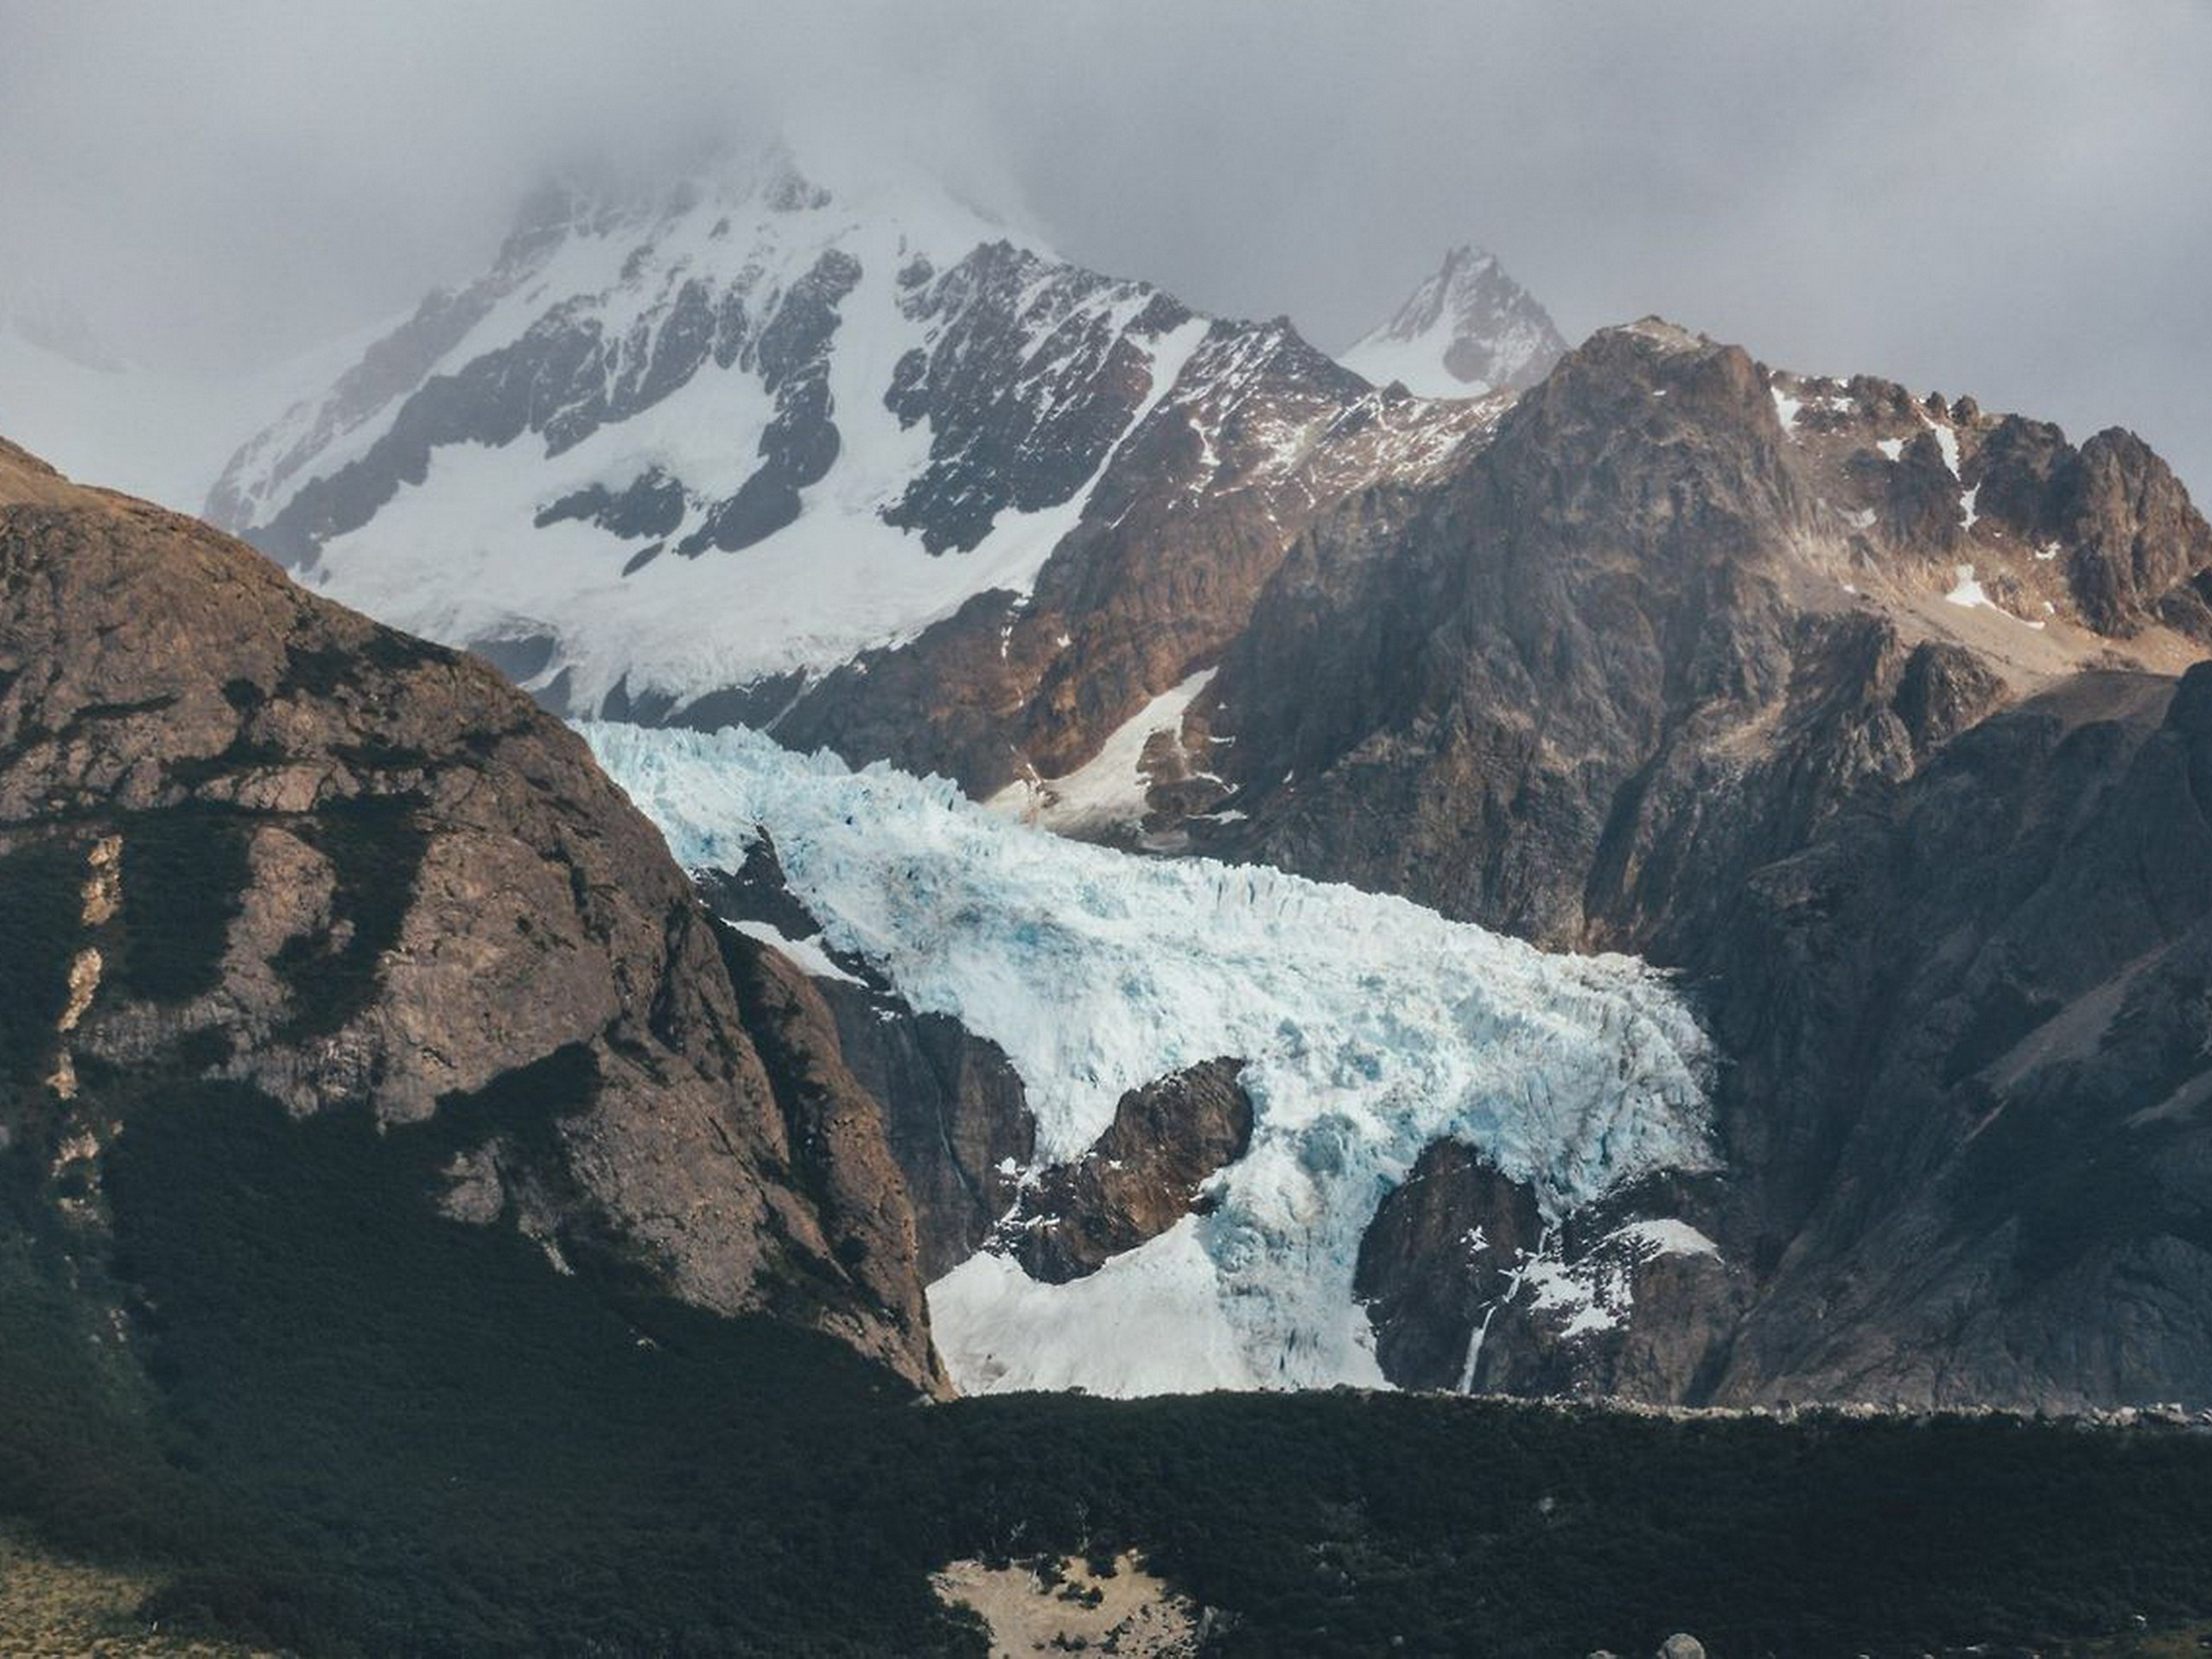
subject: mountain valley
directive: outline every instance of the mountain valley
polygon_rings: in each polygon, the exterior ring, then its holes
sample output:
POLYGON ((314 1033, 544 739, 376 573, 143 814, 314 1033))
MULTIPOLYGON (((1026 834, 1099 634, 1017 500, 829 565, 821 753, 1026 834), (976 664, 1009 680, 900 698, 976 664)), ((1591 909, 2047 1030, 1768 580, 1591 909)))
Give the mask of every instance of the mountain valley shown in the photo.
MULTIPOLYGON (((1461 249, 1347 363, 1494 362, 1450 398, 1375 389, 1276 325, 1209 322, 1154 289, 1087 274, 916 183, 831 192, 779 153, 649 201, 546 196, 478 285, 441 298, 232 462, 213 506, 318 587, 486 655, 555 709, 651 727, 751 722, 785 747, 944 775, 1002 815, 1119 847, 1273 868, 1389 895, 1554 949, 1627 951, 1675 974, 1717 1058, 1700 1150, 1561 1199, 1446 1118, 1427 1144, 1393 1145, 1362 1208, 1371 1249, 1335 1239, 1357 1351, 1298 1376, 1738 1404, 1801 1398, 2071 1408, 2209 1396, 2201 1135, 2203 816, 2196 662, 2212 641, 2212 534, 2164 462, 2125 432, 2070 444, 2055 426, 1878 381, 1795 375, 1655 319, 1602 332, 1570 351, 1491 258, 1461 249), (758 452, 710 487, 705 435, 758 452), (1422 1158, 1452 1172, 1391 1198, 1422 1158)), ((914 1200, 931 1282, 1052 1251, 986 1244, 1001 1224, 1124 1239, 1056 1292, 1017 1272, 992 1305, 1088 1296, 1201 1231, 1216 1265, 1240 1253, 1143 1181, 1077 1215, 1026 1209, 1037 1185, 1091 1191, 1048 1124, 1061 1088, 895 966, 918 937, 956 945, 940 918, 826 912, 785 885, 789 832, 735 800, 708 827, 688 794, 652 809, 726 915, 815 971, 914 1200)), ((1154 1059, 1107 1090, 1145 1090, 1195 1063, 1262 1066, 1186 1004, 1153 1010, 1154 1059)), ((1203 1186, 1268 1138, 1265 1103, 1241 1136, 1200 1111, 1161 1181, 1203 1186)), ((650 739, 613 736, 624 784, 653 799, 650 739)), ((1346 948, 1381 920, 1332 919, 1346 948)), ((1182 1143, 1155 1108, 1146 1142, 1182 1143)))
POLYGON ((0 1528, 84 1608, 202 1638, 303 1653, 995 1652, 988 1620, 1105 1605, 1173 1652, 1572 1655, 1694 1630, 1719 1654, 1923 1653, 2197 1627, 2212 1589, 2212 528, 2152 448, 1873 378, 1800 374, 1654 316, 1570 341, 1493 257, 1465 245, 1343 355, 1084 266, 916 173, 829 176, 776 144, 639 192, 572 177, 533 196, 489 268, 356 349, 302 361, 295 400, 211 478, 206 523, 66 476, 0 438, 0 1528))

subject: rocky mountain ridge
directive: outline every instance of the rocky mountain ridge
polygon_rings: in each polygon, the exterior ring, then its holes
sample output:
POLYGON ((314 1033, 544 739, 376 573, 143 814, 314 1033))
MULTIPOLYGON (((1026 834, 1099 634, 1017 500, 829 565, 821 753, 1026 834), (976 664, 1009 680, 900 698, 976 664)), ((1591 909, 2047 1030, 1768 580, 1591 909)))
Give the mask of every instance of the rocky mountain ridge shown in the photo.
MULTIPOLYGON (((1655 320, 1597 335, 1523 404, 1589 397, 1581 422, 1600 437, 1565 465, 1569 435, 1531 408, 1464 407, 1488 411, 1448 452, 1319 503, 1282 546, 1223 572, 1221 543, 1193 537, 1188 516, 1125 517, 1144 540, 1142 552, 1084 570, 1077 537, 1046 569, 1028 607, 1008 624, 957 619, 838 672, 772 724, 784 741, 954 776, 969 792, 1071 832, 1302 865, 1263 825, 1306 800, 1323 817, 1344 806, 1313 779, 1331 753, 1294 754, 1273 733, 1295 721, 1325 751, 1364 717, 1357 700, 1392 695, 1381 680, 1354 689, 1311 678, 1315 665, 1258 658, 1279 650, 1292 606, 1320 586, 1402 581, 1398 543, 1411 515, 1454 499, 1506 428, 1533 470, 1490 513, 1547 536, 1595 479, 1635 470, 1643 491, 1675 494, 1675 537, 1712 555, 1695 575, 1654 564, 1643 582, 1735 581, 1738 554, 1764 561, 1775 615, 1804 616, 1841 638, 1857 626, 1889 626, 1914 659, 1903 701, 1920 723, 1959 717, 1945 671, 1986 668, 2013 696, 2107 659, 2174 672, 2194 658, 2204 629, 2203 528, 2177 480, 2138 439, 2114 431, 2075 448, 2055 427, 1861 377, 1847 382, 1770 370, 1743 355, 1724 394, 1708 367, 1719 348, 1655 320), (1699 468, 1670 435, 1726 428, 1731 472, 1699 468), (1265 726, 1220 720, 1240 677, 1265 726), (1649 379, 1638 353, 1682 370, 1682 385, 1649 379)), ((1395 603, 1421 628, 1428 597, 1376 591, 1332 601, 1332 650, 1368 653, 1377 677, 1404 676, 1419 644, 1369 639, 1395 603)), ((1565 944, 1607 941, 1509 911, 1461 910, 1565 944)), ((1416 823, 1400 861, 1464 874, 1471 867, 1426 841, 1416 823)), ((1563 589, 1493 593, 1496 605, 1562 607, 1563 589)), ((1675 613, 1689 627, 1713 594, 1685 585, 1675 613)), ((1878 735, 1894 757, 1936 739, 1878 735)), ((1240 524, 1266 503, 1224 503, 1227 523, 1240 524)), ((1442 816, 1477 839, 1484 832, 1448 804, 1442 816)), ((1591 638, 1605 623, 1569 623, 1591 638)))
POLYGON ((535 202, 483 278, 429 301, 320 398, 303 403, 233 458, 208 511, 325 590, 397 625, 486 653, 560 713, 710 727, 737 717, 816 740, 1009 780, 1057 776, 1124 715, 1219 653, 1292 536, 1323 506, 1382 477, 1418 475, 1495 417, 1497 400, 1438 404, 1378 391, 1304 342, 1289 325, 1203 318, 1151 286, 1087 271, 922 183, 832 193, 772 150, 646 196, 556 189, 535 202))
POLYGON ((826 1013, 806 980, 720 933, 648 825, 603 779, 581 741, 476 660, 397 633, 303 593, 247 547, 145 504, 73 486, 19 450, 0 445, 0 892, 11 914, 0 1144, 27 1202, 50 1207, 94 1281, 111 1247, 101 1174, 109 1149, 168 1088, 280 1104, 293 1117, 366 1112, 384 1135, 450 1135, 452 1149, 421 1213, 518 1231, 542 1249, 549 1272, 613 1270, 722 1314, 763 1311, 830 1332, 926 1388, 941 1386, 914 1271, 912 1218, 873 1109, 839 1067, 826 1013))
MULTIPOLYGON (((1306 868, 1294 847, 1304 823, 1344 817, 1332 792, 1390 741, 1370 712, 1402 701, 1432 719, 1477 687, 1488 707, 1452 719, 1452 741, 1506 744, 1477 767, 1493 798, 1546 799, 1573 820, 1573 851, 1555 868, 1505 845, 1467 856, 1495 828, 1452 805, 1433 818, 1409 799, 1393 836, 1395 865, 1366 878, 1541 938, 1588 946, 1634 938, 1637 883, 1667 880, 1634 817, 1607 822, 1629 778, 1662 750, 1671 757, 1643 786, 1705 810, 1719 834, 1728 820, 1681 774, 1700 766, 1726 790, 1733 759, 1808 740, 1799 804, 1818 817, 1864 772, 1900 775, 1994 707, 2094 665, 2177 671, 2212 639, 2212 536, 2164 464, 2127 434, 2101 434, 2076 451, 2051 427, 1872 381, 1817 381, 1766 370, 1745 353, 1655 323, 1605 332, 1576 352, 1439 491, 1370 497, 1298 548, 1192 719, 1227 744, 1218 770, 1240 819, 1192 826, 1203 842, 1306 868), (1271 696, 1289 683, 1323 690, 1291 703, 1271 696), (1588 879, 1609 836, 1600 887, 1588 879)), ((1449 794, 1474 757, 1446 751, 1423 763, 1449 794)), ((1566 823, 1523 810, 1520 836, 1550 840, 1566 823)))
MULTIPOLYGON (((1719 1264, 1640 1256, 1608 1266, 1598 1220, 1563 1243, 1573 1284, 1540 1273, 1484 1297, 1448 1253, 1428 1249, 1423 1271, 1377 1279, 1398 1301, 1473 1297, 1442 1328, 1485 1328, 1478 1385, 1589 1389, 1718 1402, 1807 1396, 2080 1407, 2198 1395, 2212 1347, 2198 1315, 2206 1262, 2195 1109, 2208 1033, 2194 986, 2212 834, 2193 779, 2209 624, 2212 537, 2163 462, 2124 432, 2069 446, 2054 428, 1863 379, 1840 384, 1770 372, 1742 353, 1652 322, 1597 336, 1518 405, 1442 489, 1365 497, 1300 544, 1191 716, 1224 785, 1186 828, 1196 845, 1417 897, 1445 911, 1560 944, 1631 950, 1693 976, 1724 1054, 1721 1181, 1664 1193, 1641 1214, 1687 1219, 1719 1244, 1719 1264), (1602 1334, 1585 1311, 1626 1300, 1662 1351, 1602 1334)), ((1415 1236, 1454 1224, 1517 1238, 1519 1204, 1478 1176, 1432 1221, 1392 1223, 1415 1236)))

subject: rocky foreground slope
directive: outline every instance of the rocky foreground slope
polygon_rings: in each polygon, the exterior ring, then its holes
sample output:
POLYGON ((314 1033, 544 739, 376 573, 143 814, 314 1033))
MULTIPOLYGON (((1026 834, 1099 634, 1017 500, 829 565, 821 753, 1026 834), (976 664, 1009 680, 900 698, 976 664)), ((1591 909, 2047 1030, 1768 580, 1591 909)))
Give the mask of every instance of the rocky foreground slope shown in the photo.
POLYGON ((0 1149, 35 1202, 57 1210, 93 1284, 107 1249, 103 1157, 173 1085, 220 1084, 301 1116, 365 1109, 385 1132, 437 1121, 454 1143, 423 1212, 521 1231, 558 1271, 613 1268, 720 1313, 765 1310, 834 1333, 927 1387, 938 1382, 915 1272, 912 1220, 873 1108, 840 1063, 825 1014, 804 977, 721 933, 650 827, 600 773, 582 742, 479 661, 396 633, 304 593, 248 547, 144 504, 73 486, 15 448, 0 444, 0 888, 8 949, 0 1001, 0 1149))

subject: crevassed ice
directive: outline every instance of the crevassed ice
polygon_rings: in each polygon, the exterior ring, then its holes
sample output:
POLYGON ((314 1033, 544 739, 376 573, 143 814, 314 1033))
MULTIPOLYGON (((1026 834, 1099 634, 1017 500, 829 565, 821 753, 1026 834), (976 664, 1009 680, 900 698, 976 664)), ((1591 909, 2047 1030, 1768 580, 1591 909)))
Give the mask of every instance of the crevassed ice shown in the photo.
POLYGON ((967 1389, 1070 1385, 1122 1395, 1196 1388, 1383 1384, 1351 1283, 1360 1236, 1379 1203, 1433 1139, 1459 1137, 1535 1187, 1553 1218, 1638 1173, 1710 1165, 1706 1040, 1675 988, 1634 958, 1548 954, 1396 899, 1211 860, 1156 861, 1065 841, 986 812, 944 781, 793 754, 751 732, 697 733, 585 725, 594 751, 690 866, 735 868, 763 827, 830 946, 867 957, 918 1008, 948 1014, 1007 1050, 1037 1116, 1039 1163, 1077 1156, 1105 1129, 1124 1090, 1214 1056, 1242 1057, 1256 1117, 1251 1152, 1215 1179, 1218 1206, 1071 1285, 1037 1285, 1005 1257, 977 1256, 931 1287, 936 1334, 957 1382, 967 1389))

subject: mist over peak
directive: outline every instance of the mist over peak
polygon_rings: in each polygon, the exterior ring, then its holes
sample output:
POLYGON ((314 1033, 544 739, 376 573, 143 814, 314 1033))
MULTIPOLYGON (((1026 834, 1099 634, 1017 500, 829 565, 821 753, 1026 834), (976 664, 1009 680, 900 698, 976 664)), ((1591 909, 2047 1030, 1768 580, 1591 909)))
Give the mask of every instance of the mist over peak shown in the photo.
POLYGON ((1293 316, 1310 339, 1351 340, 1386 316, 1447 242, 1471 236, 1546 302, 1567 338, 1652 311, 1685 318, 1782 362, 1845 365, 2053 413, 2075 431, 2126 423, 2200 479, 2212 472, 2198 277, 2212 251, 2196 162, 2212 145, 2212 13, 2176 3, 2111 13, 2053 3, 1916 9, 1891 1, 1812 16, 1720 0, 1656 11, 1414 0, 1382 27, 1351 6, 1280 10, 1233 0, 1195 14, 1150 0, 1032 8, 1001 0, 790 8, 670 0, 622 10, 503 0, 457 10, 404 3, 313 20, 265 0, 210 0, 187 13, 0 7, 0 205, 11 228, 5 271, 63 289, 114 354, 167 369, 237 372, 357 329, 485 269, 531 190, 567 168, 661 179, 783 134, 804 171, 842 198, 894 165, 1093 269, 1143 276, 1213 315, 1293 316))

